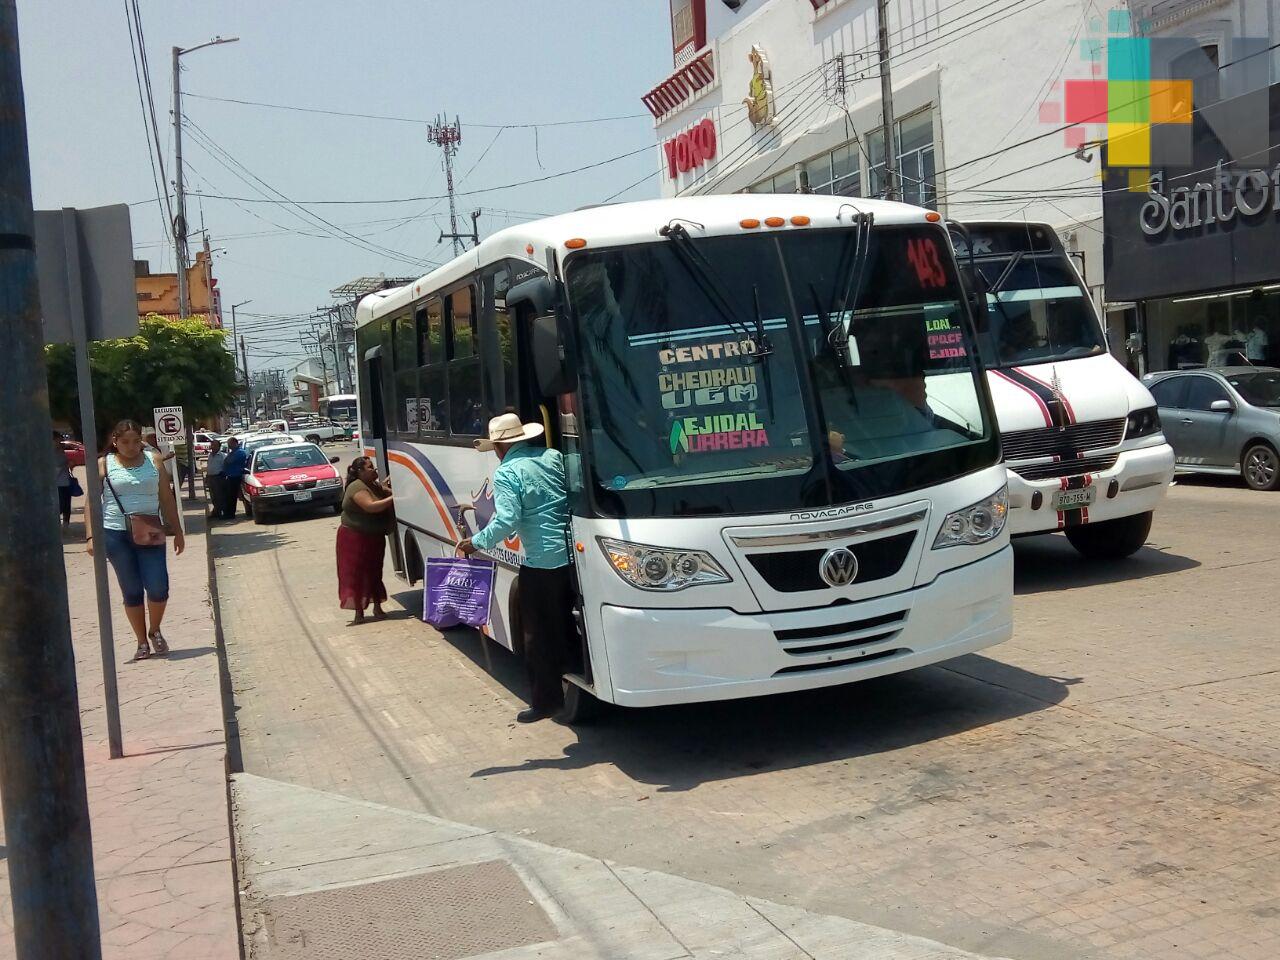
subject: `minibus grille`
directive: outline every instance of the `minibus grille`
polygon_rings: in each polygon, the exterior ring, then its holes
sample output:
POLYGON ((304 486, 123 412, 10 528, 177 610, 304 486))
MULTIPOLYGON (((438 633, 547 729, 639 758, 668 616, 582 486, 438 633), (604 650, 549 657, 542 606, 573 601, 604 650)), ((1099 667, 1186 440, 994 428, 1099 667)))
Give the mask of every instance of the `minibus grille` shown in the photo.
MULTIPOLYGON (((833 589, 821 578, 819 571, 821 559, 828 549, 840 544, 833 543, 818 549, 784 552, 747 554, 746 558, 765 581, 773 590, 785 593, 833 589)), ((893 576, 902 568, 916 537, 915 530, 877 539, 843 544, 857 556, 859 570, 851 585, 871 582, 893 576)))
POLYGON ((1074 457, 1083 452, 1101 450, 1119 445, 1123 440, 1126 422, 1125 417, 1076 423, 1060 427, 1049 427, 1003 433, 1001 439, 1005 461, 1019 461, 1051 456, 1074 457))
POLYGON ((1096 473, 1105 471, 1114 467, 1118 460, 1118 455, 1113 455, 1070 459, 1057 462, 1032 465, 1010 465, 1010 469, 1026 480, 1038 480, 1077 476, 1087 473, 1096 473))
MULTIPOLYGON (((796 657, 806 657, 816 654, 830 654, 837 651, 849 651, 883 643, 897 637, 905 626, 908 614, 908 610, 900 610, 874 617, 819 626, 774 630, 775 637, 786 653, 796 657)), ((832 661, 828 659, 821 665, 829 665, 832 661)))
POLYGON ((912 651, 906 648, 895 648, 839 660, 811 663, 799 663, 781 668, 775 672, 772 676, 827 670, 855 665, 862 665, 911 653, 912 651))

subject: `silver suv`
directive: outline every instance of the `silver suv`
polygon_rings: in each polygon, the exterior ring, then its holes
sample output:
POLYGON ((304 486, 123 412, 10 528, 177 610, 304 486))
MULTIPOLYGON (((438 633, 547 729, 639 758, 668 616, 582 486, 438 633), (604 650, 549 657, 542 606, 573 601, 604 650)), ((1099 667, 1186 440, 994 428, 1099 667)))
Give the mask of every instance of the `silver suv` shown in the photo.
POLYGON ((1180 471, 1241 475, 1249 487, 1258 490, 1280 490, 1280 368, 1246 366, 1166 372, 1147 375, 1143 380, 1157 402, 1165 436, 1174 449, 1176 466, 1180 471))

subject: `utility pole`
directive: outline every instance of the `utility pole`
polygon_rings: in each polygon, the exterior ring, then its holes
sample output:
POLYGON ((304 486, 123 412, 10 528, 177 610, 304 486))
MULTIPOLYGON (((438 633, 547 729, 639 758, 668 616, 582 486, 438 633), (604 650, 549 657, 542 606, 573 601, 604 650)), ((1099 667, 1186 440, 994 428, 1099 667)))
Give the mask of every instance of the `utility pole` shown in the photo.
POLYGON ((172 47, 173 103, 172 111, 175 158, 175 187, 177 211, 173 228, 178 286, 179 313, 180 319, 186 319, 190 312, 190 298, 187 271, 188 262, 186 213, 182 153, 182 116, 180 82, 180 58, 184 55, 206 47, 236 42, 238 38, 226 38, 216 37, 210 41, 186 49, 176 46, 172 47))
MULTIPOLYGON (((48 482, 33 481, 30 465, 48 462, 52 435, 34 246, 34 222, 15 1, 0 0, 0 355, 6 358, 6 383, 0 394, 0 443, 9 454, 0 463, 0 491, 7 508, 0 512, 0 543, 6 545, 0 567, 0 699, 0 774, 16 958, 20 960, 100 960, 101 950, 80 721, 62 545, 48 482)), ((96 425, 84 425, 87 452, 95 454, 96 425)))
POLYGON ((247 362, 247 351, 244 338, 242 336, 239 341, 242 362, 245 375, 246 399, 246 421, 252 422, 255 412, 254 408, 252 384, 247 362))
POLYGON ((455 245, 466 239, 470 239, 474 247, 479 245, 477 221, 483 211, 475 210, 470 215, 472 222, 472 228, 470 233, 444 233, 442 230, 438 242, 442 242, 444 238, 448 237, 455 241, 455 245))
POLYGON ((890 48, 887 21, 887 0, 877 0, 877 33, 883 121, 885 133, 885 199, 894 200, 899 199, 900 180, 890 63, 890 48))
MULTIPOLYGON (((427 139, 432 143, 440 146, 444 154, 444 158, 450 218, 450 236, 452 240, 454 256, 461 254, 464 249, 461 237, 458 233, 456 202, 453 175, 453 160, 461 141, 460 123, 457 117, 450 125, 441 114, 427 132, 427 139)), ((447 235, 442 232, 439 242, 447 235)))
POLYGON ((232 351, 236 364, 237 370, 242 373, 247 391, 248 379, 247 367, 242 367, 240 363, 240 350, 238 345, 244 343, 238 336, 236 322, 236 312, 237 308, 253 302, 251 299, 231 305, 233 335, 232 336, 232 351))
POLYGON ((333 308, 325 309, 325 316, 328 326, 330 342, 334 360, 335 381, 337 388, 334 393, 342 394, 345 389, 342 374, 342 363, 339 351, 337 335, 333 315, 333 308))

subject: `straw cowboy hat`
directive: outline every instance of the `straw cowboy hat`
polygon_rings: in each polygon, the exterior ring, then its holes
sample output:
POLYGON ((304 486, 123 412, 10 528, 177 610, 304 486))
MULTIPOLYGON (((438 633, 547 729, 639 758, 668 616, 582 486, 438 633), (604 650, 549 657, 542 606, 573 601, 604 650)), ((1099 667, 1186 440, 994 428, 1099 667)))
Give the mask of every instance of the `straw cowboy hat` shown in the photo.
POLYGON ((473 444, 478 451, 492 451, 497 443, 511 444, 541 436, 545 430, 541 424, 523 424, 515 413, 506 413, 490 419, 488 426, 488 439, 476 439, 473 444))

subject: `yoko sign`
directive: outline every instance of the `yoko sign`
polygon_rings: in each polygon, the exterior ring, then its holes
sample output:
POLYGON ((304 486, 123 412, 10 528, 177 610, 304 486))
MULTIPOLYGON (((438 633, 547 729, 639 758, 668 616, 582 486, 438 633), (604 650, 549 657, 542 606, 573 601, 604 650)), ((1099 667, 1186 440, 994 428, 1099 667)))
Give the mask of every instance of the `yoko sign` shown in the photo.
POLYGON ((185 435, 185 427, 182 406, 167 406, 153 408, 153 416, 158 439, 163 441, 172 442, 183 439, 185 435))
POLYGON ((717 140, 714 122, 707 117, 688 130, 664 142, 663 148, 667 163, 667 171, 670 179, 676 179, 679 173, 686 172, 707 162, 716 156, 717 148, 717 140))

